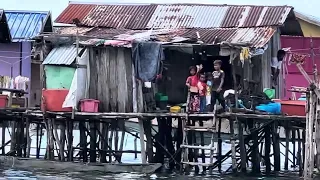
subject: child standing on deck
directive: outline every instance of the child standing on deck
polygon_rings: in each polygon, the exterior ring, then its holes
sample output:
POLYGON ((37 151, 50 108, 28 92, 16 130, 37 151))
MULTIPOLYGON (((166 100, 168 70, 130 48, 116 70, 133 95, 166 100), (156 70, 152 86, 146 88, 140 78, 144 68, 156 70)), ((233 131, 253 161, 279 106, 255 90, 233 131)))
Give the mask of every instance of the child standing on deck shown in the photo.
POLYGON ((206 106, 209 111, 211 104, 211 95, 212 87, 213 81, 212 83, 213 77, 211 72, 208 72, 207 75, 207 84, 206 99, 206 106))
POLYGON ((189 104, 187 105, 188 107, 189 112, 199 112, 200 110, 200 101, 198 85, 199 79, 199 72, 202 68, 202 65, 198 66, 199 67, 192 66, 189 68, 190 76, 187 78, 186 83, 187 88, 188 86, 189 93, 188 91, 189 104))
POLYGON ((205 112, 206 106, 206 93, 207 89, 206 78, 205 74, 200 74, 200 76, 198 84, 199 93, 200 101, 200 112, 205 112))
POLYGON ((221 105, 224 111, 225 109, 225 102, 223 96, 222 88, 224 83, 225 74, 223 70, 221 70, 222 61, 220 60, 215 60, 214 63, 214 70, 212 74, 213 78, 212 92, 211 97, 211 103, 213 108, 217 100, 218 100, 221 105))

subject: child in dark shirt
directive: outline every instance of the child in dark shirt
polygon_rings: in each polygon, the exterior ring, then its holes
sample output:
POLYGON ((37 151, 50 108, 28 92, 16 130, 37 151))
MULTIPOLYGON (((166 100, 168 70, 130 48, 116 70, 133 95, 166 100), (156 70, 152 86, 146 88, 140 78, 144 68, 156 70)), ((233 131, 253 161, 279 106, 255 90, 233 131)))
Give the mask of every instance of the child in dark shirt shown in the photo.
POLYGON ((224 83, 225 74, 223 70, 221 70, 222 61, 220 60, 215 60, 214 63, 214 70, 212 74, 213 78, 211 98, 211 104, 213 108, 217 100, 221 105, 224 111, 225 109, 225 102, 223 96, 222 88, 224 83))

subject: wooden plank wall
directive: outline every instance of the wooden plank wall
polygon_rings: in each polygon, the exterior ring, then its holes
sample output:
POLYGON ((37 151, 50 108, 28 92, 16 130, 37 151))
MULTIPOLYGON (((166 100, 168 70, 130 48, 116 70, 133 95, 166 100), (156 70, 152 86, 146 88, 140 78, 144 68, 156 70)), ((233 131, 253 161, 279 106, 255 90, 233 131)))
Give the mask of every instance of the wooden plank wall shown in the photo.
POLYGON ((131 53, 131 49, 126 48, 104 47, 94 47, 90 49, 90 77, 89 94, 89 98, 96 99, 100 100, 100 104, 99 109, 102 112, 133 112, 133 78, 131 53))

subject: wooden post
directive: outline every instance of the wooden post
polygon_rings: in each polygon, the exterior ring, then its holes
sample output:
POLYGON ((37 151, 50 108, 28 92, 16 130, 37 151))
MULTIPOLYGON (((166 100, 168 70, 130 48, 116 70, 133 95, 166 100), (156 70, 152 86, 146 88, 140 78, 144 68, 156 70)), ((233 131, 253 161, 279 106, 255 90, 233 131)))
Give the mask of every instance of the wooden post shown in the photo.
POLYGON ((265 134, 265 156, 266 172, 268 174, 270 174, 271 170, 270 154, 271 141, 270 134, 270 125, 268 125, 264 128, 265 134))
POLYGON ((278 122, 276 121, 274 121, 272 131, 273 148, 274 160, 274 171, 280 171, 281 167, 280 156, 280 145, 279 136, 277 132, 278 126, 278 122))
POLYGON ((26 146, 27 144, 26 151, 26 157, 29 158, 30 156, 31 144, 30 129, 30 120, 27 116, 26 121, 26 146))
POLYGON ((3 147, 2 151, 2 155, 5 155, 6 154, 5 149, 5 140, 6 134, 5 136, 6 127, 6 123, 8 123, 4 120, 2 120, 2 137, 1 135, 2 141, 2 145, 3 147))
MULTIPOLYGON (((204 133, 202 132, 200 132, 200 137, 201 139, 200 140, 201 146, 204 146, 204 133)), ((201 150, 201 155, 202 163, 205 163, 205 150, 201 150)), ((203 120, 200 120, 199 122, 199 126, 202 127, 203 127, 203 120)), ((206 167, 205 166, 201 167, 203 168, 203 172, 207 171, 206 170, 206 167)))
POLYGON ((12 121, 11 139, 11 143, 10 152, 16 152, 16 142, 17 144, 16 139, 16 119, 14 119, 13 123, 12 121))
POLYGON ((141 154, 141 156, 142 164, 146 164, 147 163, 146 158, 146 152, 144 140, 144 136, 145 132, 144 134, 143 120, 140 118, 139 117, 139 122, 140 138, 141 154))
POLYGON ((137 141, 138 133, 136 133, 136 136, 134 140, 134 147, 135 155, 135 159, 137 159, 137 151, 136 153, 137 149, 137 141))
POLYGON ((93 122, 88 123, 90 124, 90 162, 96 162, 97 157, 96 150, 97 143, 96 139, 97 135, 96 130, 96 124, 97 123, 93 122))
POLYGON ((308 102, 308 107, 309 105, 308 111, 306 117, 306 136, 305 149, 306 147, 305 153, 304 172, 304 177, 305 179, 309 179, 312 178, 313 174, 314 166, 314 155, 313 138, 314 118, 314 111, 315 107, 314 94, 311 90, 308 97, 307 95, 308 102))
POLYGON ((295 141, 296 143, 295 138, 295 129, 292 129, 292 143, 293 147, 292 156, 293 157, 292 162, 293 165, 291 166, 296 167, 296 146, 295 141))
POLYGON ((80 157, 82 157, 83 162, 88 162, 87 149, 87 138, 85 128, 86 123, 81 121, 82 122, 79 122, 80 138, 81 155, 80 157))
POLYGON ((66 142, 68 142, 67 146, 68 156, 68 161, 73 161, 73 120, 71 119, 67 119, 67 132, 68 138, 67 136, 68 141, 66 142))
POLYGON ((252 150, 251 154, 252 168, 252 172, 257 174, 260 173, 260 169, 259 152, 259 140, 258 131, 255 131, 255 121, 253 118, 252 120, 248 120, 250 121, 249 126, 249 128, 251 131, 252 136, 253 140, 252 150))
POLYGON ((40 150, 39 145, 40 143, 38 142, 41 140, 40 135, 40 125, 41 124, 37 123, 37 130, 36 137, 37 135, 36 140, 36 145, 37 143, 36 152, 36 158, 39 159, 40 157, 40 150), (40 140, 39 139, 40 137, 40 140))
POLYGON ((110 164, 112 161, 112 157, 113 157, 111 152, 112 152, 113 145, 112 141, 113 143, 113 133, 114 135, 113 131, 114 132, 112 128, 111 127, 110 135, 108 143, 109 149, 110 150, 109 155, 109 160, 110 164))
MULTIPOLYGON (((220 173, 221 173, 221 169, 222 161, 221 162, 222 154, 222 146, 221 131, 221 126, 222 126, 221 122, 221 118, 218 118, 218 158, 217 158, 219 162, 218 163, 218 168, 220 173)), ((212 141, 211 143, 213 143, 212 141)))
MULTIPOLYGON (((106 123, 101 123, 102 129, 102 137, 100 137, 101 145, 100 161, 101 163, 105 163, 107 162, 106 158, 107 154, 106 151, 108 150, 107 145, 108 137, 107 139, 108 127, 106 123)), ((86 143, 84 142, 82 141, 82 143, 86 143)))
MULTIPOLYGON (((183 134, 182 123, 182 119, 180 116, 178 119, 178 125, 176 133, 177 131, 177 138, 176 147, 177 153, 176 158, 176 162, 180 163, 181 161, 181 154, 182 156, 181 150, 179 150, 181 145, 183 141, 183 134)), ((180 164, 177 164, 177 169, 181 170, 182 168, 180 164)))
POLYGON ((229 120, 230 124, 230 128, 231 140, 230 138, 231 143, 232 163, 232 169, 233 173, 236 173, 237 172, 236 157, 235 139, 234 128, 234 121, 230 118, 229 120))
POLYGON ((290 131, 288 122, 286 122, 285 131, 286 144, 285 149, 285 160, 284 169, 287 170, 288 170, 289 153, 289 139, 290 131))
POLYGON ((241 121, 238 121, 239 140, 240 150, 241 166, 241 170, 242 172, 246 172, 246 163, 247 161, 246 152, 247 154, 244 141, 243 129, 243 125, 241 121))
POLYGON ((64 156, 65 150, 66 134, 66 123, 63 119, 60 124, 60 152, 59 150, 60 154, 61 161, 65 161, 65 154, 64 156))
POLYGON ((147 152, 148 162, 152 162, 153 160, 153 143, 152 139, 151 126, 152 126, 151 121, 150 119, 143 121, 144 129, 146 137, 147 143, 146 142, 147 152))
POLYGON ((302 176, 303 171, 303 167, 302 163, 303 155, 301 146, 302 144, 302 139, 300 134, 300 130, 298 128, 297 131, 297 136, 299 141, 298 142, 298 158, 297 163, 299 167, 299 176, 302 176))

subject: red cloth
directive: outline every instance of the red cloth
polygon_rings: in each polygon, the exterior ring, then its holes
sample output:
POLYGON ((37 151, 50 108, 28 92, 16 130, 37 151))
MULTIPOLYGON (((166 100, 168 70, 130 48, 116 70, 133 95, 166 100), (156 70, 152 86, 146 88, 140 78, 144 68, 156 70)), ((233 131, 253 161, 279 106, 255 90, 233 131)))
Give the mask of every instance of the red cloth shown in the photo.
POLYGON ((192 86, 197 86, 199 80, 198 75, 193 75, 195 76, 189 76, 187 79, 187 83, 189 83, 191 87, 192 86))
POLYGON ((200 82, 199 80, 199 85, 202 85, 203 89, 202 89, 199 87, 198 86, 199 90, 199 95, 202 96, 206 96, 207 84, 204 82, 200 82))

